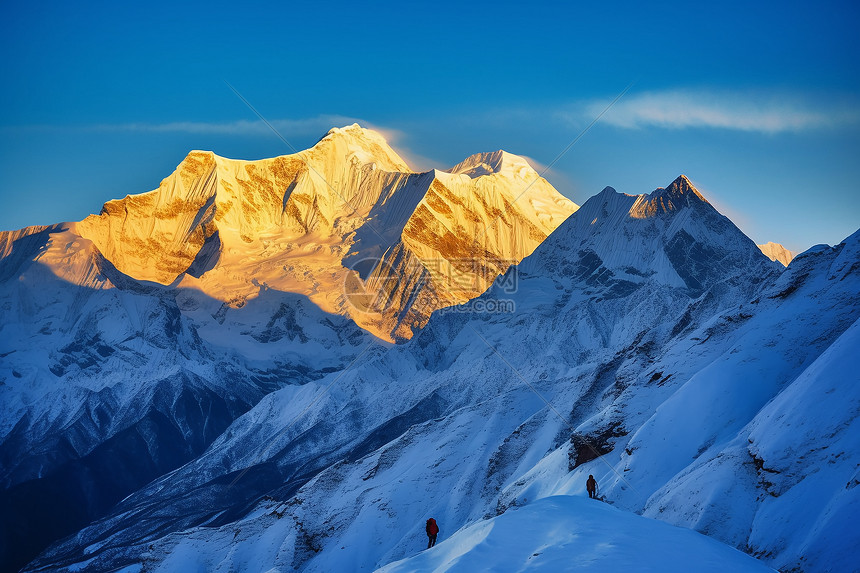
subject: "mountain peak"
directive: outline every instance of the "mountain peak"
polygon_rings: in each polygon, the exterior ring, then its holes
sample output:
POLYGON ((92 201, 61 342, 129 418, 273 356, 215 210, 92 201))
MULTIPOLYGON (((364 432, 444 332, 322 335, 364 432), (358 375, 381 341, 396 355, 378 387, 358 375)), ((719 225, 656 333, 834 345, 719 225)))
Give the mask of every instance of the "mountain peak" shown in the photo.
POLYGON ((447 171, 449 173, 466 175, 473 179, 485 175, 489 175, 506 171, 516 173, 523 169, 533 172, 535 171, 528 162, 523 157, 501 150, 479 153, 470 156, 447 171))
POLYGON ((703 195, 699 192, 689 179, 685 175, 681 174, 665 189, 667 193, 678 196, 694 196, 703 201, 707 202, 703 195))
POLYGON ((354 157, 363 163, 373 163, 385 171, 391 171, 412 172, 407 164, 390 145, 383 135, 373 129, 361 127, 357 122, 340 128, 336 127, 331 129, 309 150, 301 153, 313 156, 321 153, 328 154, 332 153, 337 157, 354 157))
POLYGON ((751 240, 699 195, 686 177, 681 176, 666 188, 660 188, 649 194, 631 195, 620 193, 609 187, 588 200, 579 210, 569 217, 549 239, 540 245, 525 268, 527 273, 550 272, 558 276, 582 279, 589 290, 601 285, 609 289, 618 288, 620 293, 648 281, 672 287, 685 288, 694 298, 726 277, 739 276, 747 272, 766 274, 773 266, 760 254, 751 240), (559 266, 560 252, 582 260, 579 268, 559 266))
POLYGON ((695 189, 695 188, 687 176, 681 173, 672 183, 671 185, 676 185, 680 187, 683 187, 687 189, 695 189))
POLYGON ((681 175, 665 188, 658 188, 649 194, 638 196, 629 213, 635 218, 642 218, 651 217, 663 213, 669 213, 683 208, 710 204, 705 198, 693 185, 685 175, 681 175))
POLYGON ((321 139, 340 136, 349 137, 377 137, 384 141, 384 138, 376 131, 361 127, 358 123, 354 123, 343 127, 332 127, 321 139))

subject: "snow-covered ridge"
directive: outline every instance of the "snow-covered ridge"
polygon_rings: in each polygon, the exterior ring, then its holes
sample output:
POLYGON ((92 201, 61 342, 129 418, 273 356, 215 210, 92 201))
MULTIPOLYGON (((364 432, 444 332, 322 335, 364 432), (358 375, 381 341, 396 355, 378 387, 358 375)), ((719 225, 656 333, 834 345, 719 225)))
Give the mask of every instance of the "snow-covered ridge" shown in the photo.
POLYGON ((721 573, 726 571, 767 573, 773 570, 749 556, 689 530, 673 527, 620 511, 602 503, 580 497, 556 496, 543 499, 465 528, 439 544, 438 548, 380 568, 377 573, 402 573, 422 571, 471 573, 477 571, 492 571, 497 573, 518 572, 524 568, 551 571, 654 571, 684 573, 691 571, 721 573))

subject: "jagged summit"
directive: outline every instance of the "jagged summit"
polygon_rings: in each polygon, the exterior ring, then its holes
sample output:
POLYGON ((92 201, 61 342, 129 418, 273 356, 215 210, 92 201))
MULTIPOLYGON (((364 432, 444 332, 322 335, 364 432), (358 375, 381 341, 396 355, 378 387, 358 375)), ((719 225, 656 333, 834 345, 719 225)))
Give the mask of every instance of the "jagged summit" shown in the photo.
POLYGON ((673 212, 683 208, 706 205, 711 206, 705 198, 693 185, 685 175, 681 175, 665 188, 659 188, 646 195, 639 195, 630 210, 631 216, 638 218, 645 218, 673 212))
POLYGON ((712 211, 714 209, 707 200, 693 185, 685 175, 681 175, 668 186, 658 188, 650 193, 634 195, 619 192, 611 186, 607 186, 599 193, 593 197, 583 206, 601 204, 603 213, 613 212, 618 216, 622 215, 638 219, 643 219, 672 213, 689 206, 707 205, 712 211))
POLYGON ((638 199, 636 207, 641 209, 643 205, 648 206, 643 210, 653 215, 659 211, 664 212, 674 210, 685 205, 702 203, 710 204, 707 200, 698 190, 684 174, 677 177, 668 187, 659 187, 650 193, 634 195, 619 192, 611 186, 606 186, 597 196, 606 196, 615 194, 638 199))
MULTIPOLYGON (((680 196, 691 195, 703 201, 708 202, 705 198, 685 175, 681 174, 665 189, 665 193, 675 196, 680 196)), ((659 189, 654 192, 664 191, 659 189)))

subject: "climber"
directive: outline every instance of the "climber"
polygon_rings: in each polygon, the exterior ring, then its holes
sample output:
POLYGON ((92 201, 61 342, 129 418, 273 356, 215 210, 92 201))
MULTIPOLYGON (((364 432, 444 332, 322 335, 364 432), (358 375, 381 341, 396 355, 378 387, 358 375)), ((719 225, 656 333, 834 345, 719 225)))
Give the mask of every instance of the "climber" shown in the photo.
POLYGON ((429 518, 426 523, 426 531, 428 538, 428 549, 434 546, 436 541, 439 530, 439 528, 434 518, 429 518))
POLYGON ((586 483, 586 487, 589 497, 589 498, 596 499, 597 497, 597 483, 593 476, 594 475, 589 475, 588 479, 586 483))

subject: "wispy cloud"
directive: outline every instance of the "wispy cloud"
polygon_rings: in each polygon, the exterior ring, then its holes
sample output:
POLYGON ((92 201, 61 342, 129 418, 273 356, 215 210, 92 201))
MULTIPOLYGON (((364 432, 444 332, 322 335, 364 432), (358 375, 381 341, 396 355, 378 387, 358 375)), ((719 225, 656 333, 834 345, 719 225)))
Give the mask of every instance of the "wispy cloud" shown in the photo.
MULTIPOLYGON (((151 134, 173 134, 210 135, 234 137, 274 137, 271 127, 261 120, 234 120, 217 122, 184 121, 174 122, 133 122, 90 124, 41 124, 10 126, 0 126, 0 134, 44 133, 99 132, 108 133, 151 134)), ((401 130, 382 126, 360 118, 335 114, 323 114, 307 118, 275 119, 267 119, 268 123, 283 137, 289 139, 296 137, 322 137, 333 127, 343 127, 355 123, 380 133, 414 171, 424 171, 434 168, 443 168, 443 163, 417 153, 408 147, 405 142, 410 138, 401 130)))
MULTIPOLYGON (((860 107, 848 102, 821 101, 790 95, 698 90, 672 90, 630 94, 615 105, 602 119, 604 123, 627 129, 654 127, 669 129, 708 128, 767 133, 792 132, 852 125, 860 122, 860 107)), ((598 100, 583 103, 574 111, 561 112, 562 117, 574 123, 581 123, 585 117, 591 117, 606 105, 606 101, 598 100)))
MULTIPOLYGON (((262 120, 235 120, 216 122, 182 121, 176 122, 137 122, 86 124, 72 124, 50 125, 46 124, 11 126, 2 126, 0 130, 7 132, 99 132, 134 133, 191 134, 237 136, 271 136, 271 130, 262 120)), ((367 126, 367 122, 353 117, 333 114, 297 119, 269 119, 269 123, 286 137, 295 136, 322 136, 333 127, 341 127, 355 123, 367 126)))
MULTIPOLYGON (((239 120, 224 122, 194 122, 190 121, 159 123, 141 122, 137 123, 101 124, 89 126, 91 130, 102 131, 207 134, 243 136, 255 136, 272 133, 270 129, 262 120, 239 120)), ((338 115, 321 115, 312 118, 292 119, 276 119, 268 121, 274 128, 288 136, 293 135, 323 134, 332 127, 338 127, 362 121, 357 118, 338 115)))

